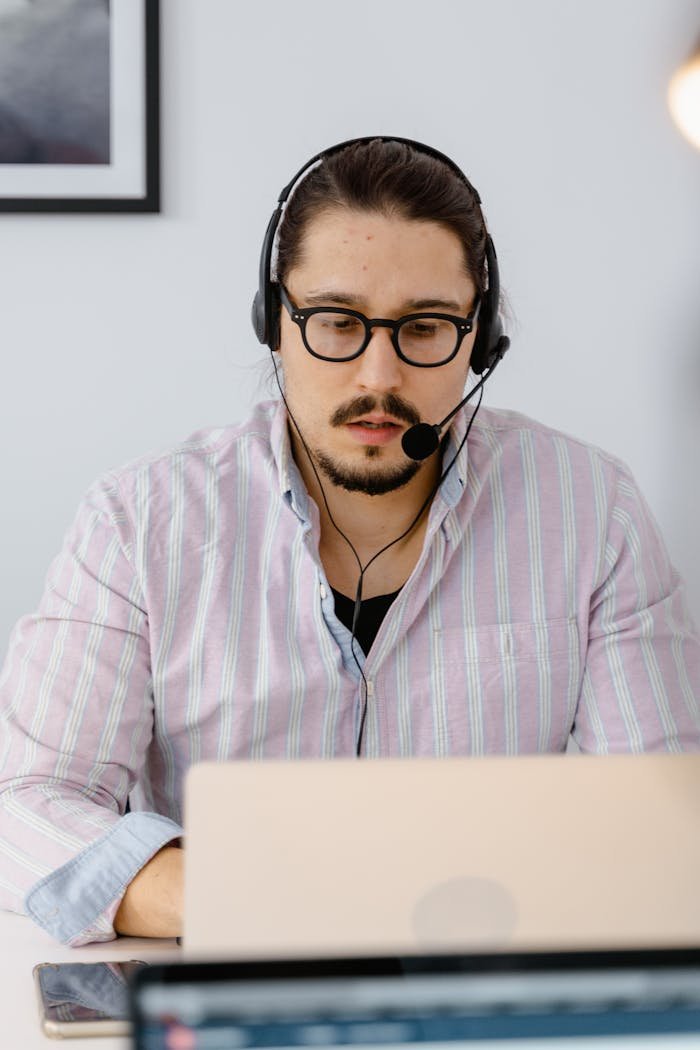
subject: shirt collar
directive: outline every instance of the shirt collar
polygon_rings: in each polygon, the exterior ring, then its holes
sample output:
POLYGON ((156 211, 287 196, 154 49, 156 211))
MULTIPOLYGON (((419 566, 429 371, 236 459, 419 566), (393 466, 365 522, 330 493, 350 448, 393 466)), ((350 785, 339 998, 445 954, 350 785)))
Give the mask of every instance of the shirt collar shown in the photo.
POLYGON ((278 476, 281 494, 301 521, 310 525, 310 497, 292 453, 288 424, 289 418, 284 404, 280 399, 273 417, 270 435, 272 454, 278 470, 278 476))
POLYGON ((450 509, 456 507, 466 488, 468 461, 468 442, 460 449, 461 444, 464 438, 469 419, 465 415, 464 408, 457 415, 448 432, 443 454, 442 471, 449 467, 456 455, 456 461, 449 471, 439 490, 438 495, 450 509))

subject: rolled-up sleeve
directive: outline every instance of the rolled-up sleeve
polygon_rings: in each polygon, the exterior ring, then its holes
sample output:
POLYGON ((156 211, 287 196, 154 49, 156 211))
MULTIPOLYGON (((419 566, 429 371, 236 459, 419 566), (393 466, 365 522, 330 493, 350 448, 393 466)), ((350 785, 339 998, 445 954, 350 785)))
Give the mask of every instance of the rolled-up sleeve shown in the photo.
POLYGON ((141 868, 163 846, 181 834, 182 829, 170 819, 153 813, 129 813, 118 820, 109 831, 56 870, 47 875, 34 885, 25 898, 26 912, 32 919, 60 942, 73 946, 114 938, 113 921, 126 888, 141 868))
POLYGON ((688 607, 684 586, 672 564, 651 511, 627 469, 619 464, 609 492, 605 547, 601 561, 603 570, 590 602, 588 647, 579 705, 573 735, 582 751, 596 752, 700 751, 700 639, 688 607))
POLYGON ((133 564, 133 540, 116 479, 107 475, 88 490, 62 548, 50 568, 38 612, 22 618, 14 629, 0 683, 0 907, 26 912, 58 938, 72 945, 115 937, 112 921, 129 878, 167 841, 179 835, 178 825, 154 814, 125 814, 128 795, 138 778, 152 734, 153 712, 147 617, 141 582, 133 564), (124 847, 124 863, 116 863, 118 847, 124 847))

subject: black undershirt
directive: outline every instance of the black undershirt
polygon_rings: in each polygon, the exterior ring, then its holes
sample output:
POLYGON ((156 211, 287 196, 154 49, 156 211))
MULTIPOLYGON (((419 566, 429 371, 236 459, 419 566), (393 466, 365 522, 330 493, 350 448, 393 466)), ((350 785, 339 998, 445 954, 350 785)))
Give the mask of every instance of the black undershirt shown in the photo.
MULTIPOLYGON (((390 606, 399 593, 400 589, 390 594, 381 595, 361 601, 357 625, 356 638, 365 656, 369 651, 381 624, 390 606)), ((335 602, 335 613, 339 620, 351 631, 355 605, 355 601, 332 588, 335 602)))

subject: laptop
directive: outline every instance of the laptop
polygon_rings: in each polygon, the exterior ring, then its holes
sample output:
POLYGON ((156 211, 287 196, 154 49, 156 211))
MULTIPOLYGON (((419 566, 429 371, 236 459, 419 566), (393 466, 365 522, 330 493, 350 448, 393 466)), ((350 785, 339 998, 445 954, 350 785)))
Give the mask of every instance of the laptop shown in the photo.
POLYGON ((455 1050, 462 1044, 472 1050, 680 1050, 700 1045, 700 950, 666 951, 464 955, 194 963, 144 967, 135 974, 131 988, 131 1018, 134 1050, 234 1050, 246 1048, 353 1047, 406 1049, 420 1044, 455 1050))
POLYGON ((557 951, 700 946, 700 754, 602 757, 580 755, 430 759, 270 761, 200 764, 189 770, 185 790, 185 892, 183 950, 185 959, 246 959, 557 951))

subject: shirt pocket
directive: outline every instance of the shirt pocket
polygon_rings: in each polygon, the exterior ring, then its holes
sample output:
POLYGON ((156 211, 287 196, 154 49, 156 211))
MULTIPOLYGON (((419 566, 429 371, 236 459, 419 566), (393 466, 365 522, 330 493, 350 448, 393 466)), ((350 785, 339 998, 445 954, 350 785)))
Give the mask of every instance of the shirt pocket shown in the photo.
POLYGON ((576 618, 571 617, 548 620, 468 627, 464 632, 456 628, 449 628, 445 633, 456 634, 462 632, 465 638, 465 658, 469 661, 476 661, 480 663, 511 661, 536 661, 563 653, 568 654, 573 645, 577 649, 579 642, 576 618))
POLYGON ((579 689, 581 660, 580 640, 576 618, 470 626, 462 630, 452 627, 441 632, 445 656, 442 662, 442 688, 445 711, 446 750, 450 753, 480 754, 497 753, 516 754, 564 750, 574 718, 579 689))

